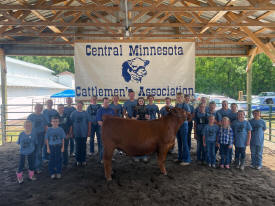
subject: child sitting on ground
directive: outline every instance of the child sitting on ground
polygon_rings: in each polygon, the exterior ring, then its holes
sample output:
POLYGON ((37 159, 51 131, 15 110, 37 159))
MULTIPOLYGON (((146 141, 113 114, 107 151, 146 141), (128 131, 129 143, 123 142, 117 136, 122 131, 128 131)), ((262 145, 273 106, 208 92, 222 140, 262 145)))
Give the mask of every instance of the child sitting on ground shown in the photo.
POLYGON ((264 132, 266 129, 266 124, 264 120, 262 119, 261 118, 261 114, 259 110, 254 110, 253 112, 253 116, 254 118, 249 121, 252 127, 251 139, 250 143, 251 157, 252 162, 251 163, 251 167, 256 169, 259 170, 262 168, 262 155, 264 143, 264 132))
POLYGON ((228 117, 224 117, 222 118, 221 127, 219 131, 217 144, 220 149, 221 159, 221 161, 220 168, 224 168, 229 169, 230 157, 230 149, 232 148, 233 144, 233 131, 230 126, 230 121, 228 117))
POLYGON ((246 153, 246 145, 247 147, 250 143, 251 135, 251 131, 252 129, 250 123, 244 119, 245 115, 244 111, 240 110, 237 114, 237 120, 235 120, 232 124, 231 123, 234 134, 235 155, 235 164, 236 168, 241 168, 239 169, 244 170, 244 166, 246 153))
POLYGON ((60 127, 59 126, 59 118, 55 116, 56 117, 52 117, 51 123, 53 127, 48 128, 45 138, 46 140, 47 151, 50 155, 49 166, 49 170, 51 179, 56 179, 54 178, 60 179, 61 177, 62 163, 62 156, 61 156, 64 151, 64 139, 66 136, 64 130, 60 127))
POLYGON ((19 138, 17 143, 20 145, 20 158, 19 167, 17 173, 17 179, 19 183, 19 184, 23 183, 23 171, 25 164, 25 160, 27 156, 28 161, 29 171, 29 179, 32 180, 36 180, 36 178, 34 176, 34 158, 35 144, 37 144, 37 139, 35 134, 32 130, 32 125, 31 121, 27 120, 26 120, 24 124, 24 131, 20 133, 19 138))
POLYGON ((214 169, 216 166, 216 157, 215 148, 217 140, 217 138, 219 130, 219 126, 217 124, 213 124, 215 123, 215 117, 212 115, 208 117, 208 121, 209 123, 204 127, 203 132, 203 144, 205 148, 206 146, 207 156, 207 162, 209 167, 211 167, 211 165, 214 169))

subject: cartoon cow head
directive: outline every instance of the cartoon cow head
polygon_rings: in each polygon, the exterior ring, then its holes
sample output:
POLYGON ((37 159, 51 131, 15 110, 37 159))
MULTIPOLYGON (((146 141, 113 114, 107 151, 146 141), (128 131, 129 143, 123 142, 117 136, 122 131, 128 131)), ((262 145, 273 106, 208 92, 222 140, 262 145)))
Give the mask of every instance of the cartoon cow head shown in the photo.
POLYGON ((137 83, 141 83, 142 78, 147 75, 146 66, 151 62, 148 60, 144 60, 140 58, 136 57, 136 58, 129 60, 125 61, 122 65, 122 75, 125 81, 128 82, 132 81, 137 83))

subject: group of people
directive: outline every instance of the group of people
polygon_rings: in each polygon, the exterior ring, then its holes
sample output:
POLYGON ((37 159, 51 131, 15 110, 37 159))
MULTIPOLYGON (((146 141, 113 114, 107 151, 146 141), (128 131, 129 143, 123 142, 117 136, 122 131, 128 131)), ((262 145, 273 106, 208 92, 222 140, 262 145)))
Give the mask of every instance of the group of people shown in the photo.
MULTIPOLYGON (((53 101, 49 99, 46 103, 47 108, 43 110, 43 104, 36 104, 34 113, 30 114, 24 124, 24 130, 19 136, 18 143, 20 146, 20 161, 17 173, 17 179, 19 183, 23 183, 23 173, 26 157, 28 161, 29 171, 28 175, 30 180, 36 180, 34 173, 40 174, 43 161, 48 161, 49 172, 52 179, 61 178, 62 167, 67 167, 69 156, 75 156, 76 160, 76 166, 86 166, 86 150, 87 138, 90 137, 90 146, 88 155, 95 155, 94 144, 94 138, 97 137, 99 162, 102 163, 103 153, 103 147, 101 139, 101 127, 104 120, 104 115, 110 115, 124 118, 140 120, 152 120, 160 118, 168 114, 167 108, 173 108, 170 97, 165 98, 165 105, 159 110, 158 106, 154 103, 154 96, 147 96, 148 103, 146 106, 144 97, 135 98, 135 92, 130 89, 128 94, 129 98, 123 105, 119 103, 119 96, 113 96, 112 103, 109 103, 109 98, 105 97, 101 106, 97 101, 97 97, 93 96, 86 111, 82 110, 84 105, 82 101, 76 102, 76 108, 72 106, 73 101, 70 97, 66 99, 67 105, 59 104, 57 110, 53 109, 53 101)), ((192 121, 186 121, 182 124, 177 133, 178 153, 178 157, 175 161, 182 165, 189 165, 191 161, 190 153, 191 147, 191 134, 194 126, 194 136, 197 141, 197 162, 206 163, 211 167, 216 167, 216 154, 220 150, 221 159, 220 168, 228 168, 232 160, 232 146, 235 145, 235 165, 244 170, 245 149, 250 143, 252 162, 252 167, 260 169, 262 165, 262 157, 265 123, 260 117, 260 111, 253 111, 254 118, 248 121, 244 120, 244 111, 237 111, 237 105, 233 103, 229 110, 227 101, 223 101, 221 110, 216 111, 216 103, 211 101, 207 107, 206 102, 206 98, 202 97, 199 106, 195 109, 190 100, 190 95, 183 95, 179 92, 176 97, 176 102, 175 107, 184 109, 188 113, 192 114, 192 121)), ((149 161, 147 156, 137 157, 133 157, 134 161, 149 161)))

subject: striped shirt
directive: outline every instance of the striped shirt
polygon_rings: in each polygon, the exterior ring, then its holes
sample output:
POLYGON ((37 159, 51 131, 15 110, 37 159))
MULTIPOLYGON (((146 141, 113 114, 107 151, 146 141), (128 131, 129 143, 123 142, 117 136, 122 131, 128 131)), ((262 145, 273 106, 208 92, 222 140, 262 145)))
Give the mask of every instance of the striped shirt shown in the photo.
POLYGON ((233 143, 233 130, 230 128, 232 127, 226 128, 221 127, 219 131, 218 140, 219 143, 222 144, 227 144, 232 145, 233 143))

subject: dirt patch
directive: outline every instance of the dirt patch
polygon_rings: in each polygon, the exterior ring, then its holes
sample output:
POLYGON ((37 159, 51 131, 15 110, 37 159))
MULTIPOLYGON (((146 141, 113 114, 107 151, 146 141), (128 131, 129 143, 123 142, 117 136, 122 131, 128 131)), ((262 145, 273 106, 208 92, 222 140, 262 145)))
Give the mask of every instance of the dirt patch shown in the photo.
MULTIPOLYGON (((76 168, 74 165, 74 158, 71 158, 68 168, 63 171, 63 178, 60 180, 50 180, 46 164, 42 173, 37 176, 38 180, 34 182, 29 182, 25 176, 25 182, 20 186, 16 181, 15 173, 18 165, 18 146, 14 144, 9 144, 0 148, 0 170, 1 174, 0 185, 0 206, 25 205, 55 205, 62 206, 75 205, 79 206, 98 205, 112 205, 116 206, 143 205, 212 205, 274 205, 275 201, 275 155, 274 148, 265 148, 264 153, 264 167, 260 172, 247 167, 244 172, 233 168, 229 170, 213 169, 198 164, 193 161, 191 165, 183 167, 173 162, 176 157, 176 154, 169 155, 166 163, 168 176, 164 176, 160 174, 155 155, 153 154, 149 163, 135 163, 127 156, 115 155, 115 161, 113 164, 114 173, 112 182, 107 184, 104 178, 103 166, 97 162, 97 157, 88 157, 88 166, 84 168, 76 168)), ((192 150, 192 159, 195 159, 195 151, 192 150)), ((250 159, 248 154, 247 163, 250 159)))

